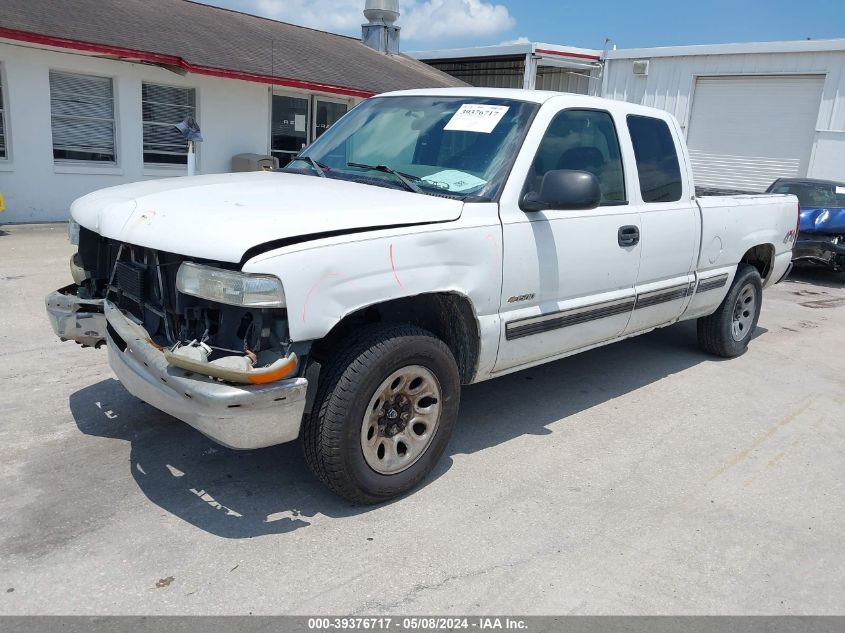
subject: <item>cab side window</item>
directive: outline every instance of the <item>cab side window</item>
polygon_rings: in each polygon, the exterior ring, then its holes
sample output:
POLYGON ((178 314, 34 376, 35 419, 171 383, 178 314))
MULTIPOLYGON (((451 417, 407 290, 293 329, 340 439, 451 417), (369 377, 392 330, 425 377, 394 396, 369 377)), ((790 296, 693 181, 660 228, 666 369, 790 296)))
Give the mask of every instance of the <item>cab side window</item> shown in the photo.
POLYGON ((626 201, 624 174, 618 138, 612 118, 608 112, 591 110, 564 110, 554 118, 541 142, 526 184, 526 191, 538 192, 544 175, 551 170, 569 170, 586 171, 595 175, 598 179, 602 195, 602 204, 620 204, 626 201))
POLYGON ((665 121, 651 117, 630 115, 626 118, 634 149, 642 197, 644 202, 648 203, 677 201, 681 199, 683 187, 678 157, 674 141, 669 127, 665 121))

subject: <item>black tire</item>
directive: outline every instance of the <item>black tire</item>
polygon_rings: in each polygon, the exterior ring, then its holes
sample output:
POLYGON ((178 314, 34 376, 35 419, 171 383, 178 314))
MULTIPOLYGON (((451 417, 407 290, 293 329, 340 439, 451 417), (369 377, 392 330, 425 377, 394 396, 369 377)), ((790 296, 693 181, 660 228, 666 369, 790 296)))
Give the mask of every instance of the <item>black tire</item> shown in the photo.
POLYGON ((730 290, 718 308, 713 314, 698 319, 697 324, 698 342, 704 350, 720 357, 731 358, 739 356, 745 352, 756 328, 762 304, 762 280, 757 269, 747 264, 740 264, 730 290), (738 303, 743 292, 745 297, 754 296, 753 308, 745 310, 745 318, 737 320, 739 335, 735 336, 734 327, 735 315, 743 313, 738 303))
POLYGON ((396 497, 412 489, 426 477, 440 458, 450 437, 457 417, 460 395, 460 381, 458 367, 450 350, 442 341, 426 330, 409 325, 378 325, 363 330, 323 365, 312 411, 303 422, 302 440, 306 460, 314 474, 335 493, 353 502, 365 504, 379 503, 396 497), (381 474, 369 466, 363 452, 361 436, 365 413, 380 386, 393 373, 412 365, 422 366, 431 372, 439 384, 441 395, 439 422, 423 453, 406 469, 394 474, 381 474))

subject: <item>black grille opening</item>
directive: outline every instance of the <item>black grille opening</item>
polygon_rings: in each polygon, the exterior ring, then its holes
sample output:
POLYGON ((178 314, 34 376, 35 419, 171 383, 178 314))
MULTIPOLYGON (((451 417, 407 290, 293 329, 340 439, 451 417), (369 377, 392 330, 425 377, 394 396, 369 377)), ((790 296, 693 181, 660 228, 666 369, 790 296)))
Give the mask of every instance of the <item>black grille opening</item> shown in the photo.
POLYGON ((115 344, 120 351, 123 352, 126 350, 127 346, 126 342, 122 338, 114 329, 111 324, 107 323, 106 329, 108 334, 111 339, 115 344))
POLYGON ((125 261, 116 263, 115 276, 117 287, 126 294, 140 302, 145 301, 145 282, 147 269, 146 265, 137 262, 125 261))

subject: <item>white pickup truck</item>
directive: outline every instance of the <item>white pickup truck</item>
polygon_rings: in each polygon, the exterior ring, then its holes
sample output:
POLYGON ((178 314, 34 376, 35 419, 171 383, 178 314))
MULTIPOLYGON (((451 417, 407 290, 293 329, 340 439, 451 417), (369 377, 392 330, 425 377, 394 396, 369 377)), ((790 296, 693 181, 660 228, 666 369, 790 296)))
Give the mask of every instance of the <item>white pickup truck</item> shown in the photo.
POLYGON ((129 392, 230 448, 255 449, 301 438, 310 468, 333 491, 355 502, 378 503, 408 491, 424 478, 442 454, 458 417, 460 386, 486 380, 685 320, 696 319, 702 348, 725 358, 744 353, 759 318, 763 288, 782 280, 789 270, 799 208, 793 196, 696 197, 688 155, 678 123, 665 112, 621 102, 550 92, 461 88, 390 93, 362 102, 281 171, 214 175, 134 183, 91 193, 72 204, 71 234, 79 248, 70 263, 75 283, 47 296, 47 308, 58 337, 96 347, 106 341, 111 367, 129 392))

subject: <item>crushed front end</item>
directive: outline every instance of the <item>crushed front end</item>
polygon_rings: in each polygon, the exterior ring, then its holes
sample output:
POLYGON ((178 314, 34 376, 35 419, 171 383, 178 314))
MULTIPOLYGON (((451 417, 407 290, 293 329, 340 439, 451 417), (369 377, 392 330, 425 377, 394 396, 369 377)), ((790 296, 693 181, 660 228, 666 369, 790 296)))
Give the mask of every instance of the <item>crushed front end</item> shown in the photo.
POLYGON ((834 271, 845 271, 845 232, 840 235, 835 235, 820 233, 807 233, 801 232, 794 246, 793 259, 797 263, 805 263, 827 267, 834 271))
POLYGON ((260 448, 297 439, 308 390, 301 360, 307 356, 308 348, 289 341, 287 312, 280 280, 267 276, 245 275, 236 264, 199 260, 104 238, 85 228, 78 229, 78 252, 70 262, 75 284, 48 295, 47 308, 55 332, 60 338, 94 346, 106 343, 112 369, 129 392, 153 406, 185 422, 227 447, 242 449, 260 448))
MULTIPOLYGON (((835 271, 845 270, 845 208, 837 207, 808 207, 802 206, 800 213, 800 228, 798 238, 794 247, 793 260, 797 263, 804 263, 827 267, 835 271)), ((836 187, 836 196, 843 197, 839 192, 840 187, 836 187)))

